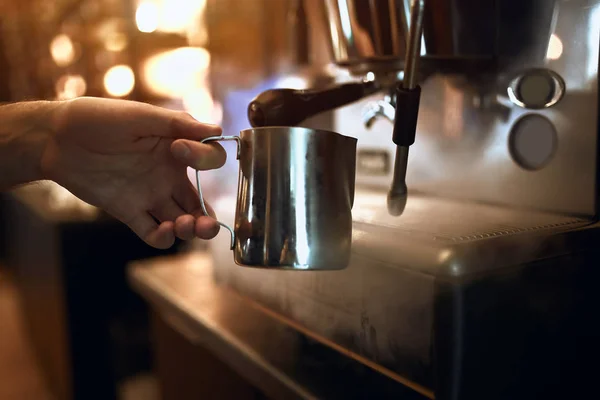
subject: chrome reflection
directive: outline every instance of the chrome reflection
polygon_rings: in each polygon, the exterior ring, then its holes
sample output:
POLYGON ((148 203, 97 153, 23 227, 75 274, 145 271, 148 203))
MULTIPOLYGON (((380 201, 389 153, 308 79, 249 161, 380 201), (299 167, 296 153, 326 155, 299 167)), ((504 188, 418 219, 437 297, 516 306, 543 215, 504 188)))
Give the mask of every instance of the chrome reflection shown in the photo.
POLYGON ((586 76, 588 81, 593 84, 597 81, 598 61, 600 50, 598 43, 600 35, 600 4, 593 5, 593 9, 589 14, 589 18, 587 43, 588 51, 586 76))
MULTIPOLYGON (((308 211, 306 205, 307 194, 306 187, 306 180, 308 177, 306 169, 306 161, 308 154, 308 149, 306 140, 299 135, 295 135, 292 140, 292 153, 291 166, 292 170, 290 174, 293 200, 295 204, 294 210, 295 222, 294 226, 295 230, 296 259, 299 267, 303 266, 308 267, 310 256, 308 225, 307 215, 308 211)), ((312 193, 309 195, 318 196, 318 193, 312 193)))

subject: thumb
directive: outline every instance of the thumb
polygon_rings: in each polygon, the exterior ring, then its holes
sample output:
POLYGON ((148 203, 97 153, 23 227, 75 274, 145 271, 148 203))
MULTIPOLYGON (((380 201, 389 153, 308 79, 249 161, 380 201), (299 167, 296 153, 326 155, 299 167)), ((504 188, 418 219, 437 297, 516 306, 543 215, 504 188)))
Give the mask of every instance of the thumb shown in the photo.
POLYGON ((171 145, 171 152, 174 158, 187 166, 197 170, 207 170, 220 168, 225 164, 226 158, 226 152, 220 144, 216 143, 199 143, 196 141, 181 139, 177 139, 171 145))

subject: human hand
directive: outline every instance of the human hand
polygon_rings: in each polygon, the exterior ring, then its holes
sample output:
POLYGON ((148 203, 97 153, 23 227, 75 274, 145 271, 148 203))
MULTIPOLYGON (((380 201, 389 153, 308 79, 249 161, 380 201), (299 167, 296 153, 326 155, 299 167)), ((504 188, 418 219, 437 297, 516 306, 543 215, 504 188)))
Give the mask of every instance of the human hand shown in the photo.
MULTIPOLYGON (((83 200, 104 210, 128 226, 145 242, 156 248, 168 248, 173 244, 176 236, 187 241, 195 236, 209 240, 218 233, 219 227, 215 219, 202 214, 197 192, 186 175, 187 165, 199 170, 207 170, 222 167, 227 154, 219 144, 198 144, 202 138, 221 134, 221 128, 196 121, 189 114, 168 110, 138 102, 93 98, 79 98, 60 104, 53 117, 52 131, 42 152, 40 167, 44 178, 53 180, 83 200)), ((214 217, 214 211, 207 205, 208 212, 214 217)))

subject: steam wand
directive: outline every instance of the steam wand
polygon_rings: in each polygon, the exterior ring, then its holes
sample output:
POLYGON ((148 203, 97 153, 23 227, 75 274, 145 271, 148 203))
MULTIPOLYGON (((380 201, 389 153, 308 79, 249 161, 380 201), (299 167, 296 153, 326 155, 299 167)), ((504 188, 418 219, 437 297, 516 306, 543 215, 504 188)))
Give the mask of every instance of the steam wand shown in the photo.
POLYGON ((425 0, 411 0, 411 18, 407 43, 407 53, 403 80, 396 88, 396 111, 394 121, 393 136, 392 140, 397 145, 396 152, 392 185, 388 195, 388 211, 395 216, 401 215, 405 208, 407 200, 407 192, 406 177, 409 149, 415 140, 421 89, 417 82, 417 66, 420 55, 420 47, 422 35, 425 0))

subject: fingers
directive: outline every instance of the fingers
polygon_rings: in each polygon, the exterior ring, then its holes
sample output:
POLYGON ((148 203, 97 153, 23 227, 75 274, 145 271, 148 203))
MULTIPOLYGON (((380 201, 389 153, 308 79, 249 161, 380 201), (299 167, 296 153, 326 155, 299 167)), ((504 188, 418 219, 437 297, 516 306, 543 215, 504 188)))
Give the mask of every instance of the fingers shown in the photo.
POLYGON ((182 215, 175 222, 174 233, 175 231, 176 236, 183 240, 191 240, 197 237, 201 239, 208 240, 212 239, 220 232, 220 226, 214 218, 210 217, 202 216, 195 218, 191 215, 182 215))
POLYGON ((169 221, 164 222, 159 225, 155 221, 148 213, 139 213, 128 221, 127 224, 133 232, 150 246, 160 249, 166 249, 170 247, 174 244, 175 239, 173 231, 174 229, 174 223, 169 221))
POLYGON ((193 215, 187 214, 179 217, 175 220, 174 232, 177 237, 183 240, 190 240, 194 239, 195 235, 195 223, 196 221, 193 215))
POLYGON ((185 210, 187 214, 193 214, 200 209, 200 202, 198 193, 194 185, 188 180, 190 179, 186 179, 183 183, 175 188, 173 194, 173 199, 185 210))
MULTIPOLYGON (((205 203, 206 209, 210 215, 206 217, 212 217, 210 218, 216 219, 216 214, 214 210, 210 204, 206 202, 205 203)), ((198 218, 206 215, 200 210, 196 215, 198 218)))
POLYGON ((176 236, 183 240, 191 240, 197 237, 201 239, 208 240, 212 239, 220 232, 220 227, 216 220, 211 217, 201 216, 196 219, 191 215, 183 215, 176 220, 174 229, 176 236))
POLYGON ((216 215, 212 207, 205 201, 205 205, 210 216, 205 216, 200 206, 200 204, 197 193, 189 181, 185 185, 180 187, 174 194, 174 199, 189 215, 180 216, 175 222, 175 234, 183 240, 190 240, 196 237, 207 240, 214 238, 218 234, 220 227, 215 219, 216 215))
MULTIPOLYGON (((209 204, 205 203, 206 208, 210 216, 204 215, 197 195, 190 182, 185 182, 187 183, 174 193, 174 197, 170 200, 163 203, 149 211, 149 215, 145 218, 138 216, 133 220, 129 224, 142 239, 153 241, 148 243, 156 247, 156 240, 163 240, 161 235, 155 238, 148 235, 158 228, 157 223, 153 220, 151 216, 162 222, 160 228, 163 229, 163 225, 168 222, 171 230, 170 238, 175 236, 183 240, 191 240, 196 237, 207 240, 215 237, 218 233, 220 228, 215 218, 215 212, 209 204)), ((165 235, 161 229, 160 234, 165 235)))
POLYGON ((148 212, 161 222, 170 221, 175 221, 179 216, 187 214, 187 212, 183 210, 175 200, 172 198, 168 200, 161 203, 148 212))
POLYGON ((191 183, 186 179, 185 183, 180 186, 175 188, 173 195, 173 198, 177 203, 187 214, 178 217, 175 221, 175 232, 176 236, 183 240, 192 240, 195 236, 194 232, 196 219, 194 215, 195 211, 200 209, 200 202, 198 196, 191 183))
POLYGON ((195 224, 194 235, 202 239, 209 240, 214 238, 220 231, 220 227, 215 218, 205 216, 201 216, 196 219, 195 224))
POLYGON ((192 168, 198 170, 207 170, 220 168, 225 164, 226 158, 226 152, 220 144, 216 143, 200 143, 190 140, 180 139, 174 141, 171 145, 171 152, 175 159, 192 168))
POLYGON ((188 114, 184 113, 178 113, 171 121, 171 129, 169 133, 172 138, 179 139, 200 140, 212 136, 220 136, 222 132, 221 126, 213 125, 199 122, 188 114))
MULTIPOLYGON (((150 244, 156 247, 162 243, 164 232, 161 230, 165 225, 171 229, 170 238, 174 235, 183 240, 191 240, 196 237, 207 240, 214 238, 218 233, 221 228, 214 217, 214 212, 211 206, 206 204, 207 210, 211 216, 205 216, 201 209, 197 209, 193 214, 187 214, 178 206, 171 204, 165 205, 158 211, 152 211, 151 215, 163 222, 158 226, 160 235, 156 237, 150 235, 157 235, 151 231, 150 233, 145 233, 146 231, 141 232, 147 236, 140 236, 150 244)), ((152 228, 157 228, 156 222, 150 218, 153 224, 152 228)), ((168 246, 173 245, 171 241, 168 246)), ((150 229, 150 224, 146 229, 150 229)))
POLYGON ((216 214, 213 208, 209 204, 205 202, 205 206, 210 216, 203 215, 205 214, 199 209, 195 214, 197 218, 195 222, 194 232, 195 236, 202 239, 209 240, 215 237, 219 233, 220 229, 220 225, 217 223, 216 214))
POLYGON ((160 224, 157 229, 149 233, 145 240, 150 245, 160 249, 167 249, 171 247, 174 243, 175 239, 174 234, 174 225, 172 221, 167 221, 160 224))

